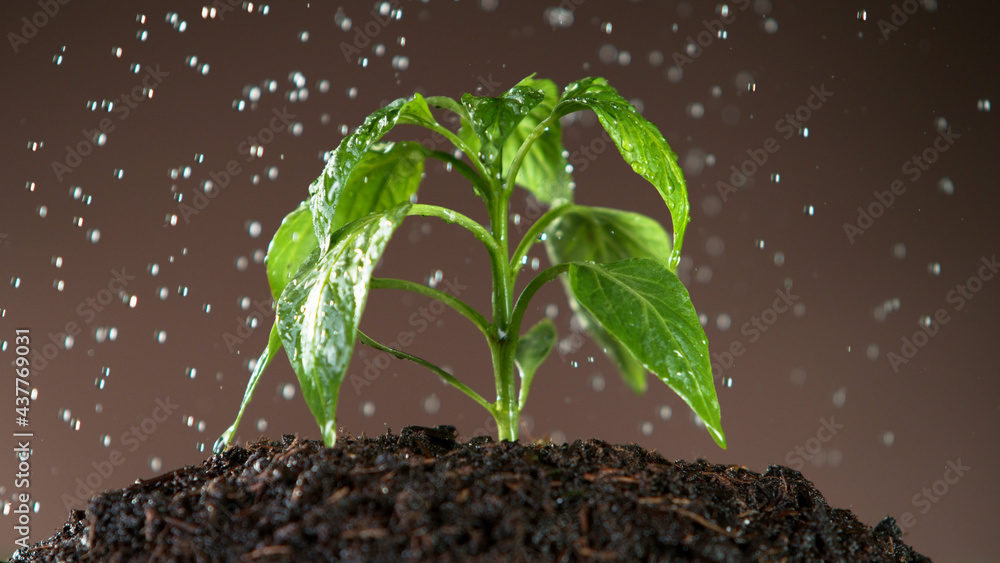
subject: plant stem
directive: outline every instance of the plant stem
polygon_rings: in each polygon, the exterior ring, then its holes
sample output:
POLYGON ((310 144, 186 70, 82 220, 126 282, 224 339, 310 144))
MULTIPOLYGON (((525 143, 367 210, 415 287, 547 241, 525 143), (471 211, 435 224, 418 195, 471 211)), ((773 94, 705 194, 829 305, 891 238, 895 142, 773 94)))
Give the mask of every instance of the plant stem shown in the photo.
POLYGON ((544 133, 553 122, 559 119, 558 115, 554 112, 538 123, 532 131, 522 143, 514 157, 509 168, 504 191, 509 195, 513 190, 517 174, 518 173, 522 162, 534 141, 544 133))
POLYGON ((464 316, 476 325, 484 335, 489 336, 490 332, 490 323, 477 311, 456 297, 442 291, 412 281, 392 278, 373 278, 370 285, 371 289, 397 289, 411 291, 440 301, 464 316))
POLYGON ((516 440, 519 424, 519 410, 517 386, 514 372, 515 366, 514 356, 516 351, 517 333, 510 330, 510 317, 513 307, 513 283, 510 272, 508 237, 508 205, 510 193, 503 191, 500 162, 503 160, 499 157, 492 167, 487 181, 491 187, 491 197, 487 200, 493 239, 502 257, 493 264, 493 293, 492 297, 494 333, 488 337, 494 368, 497 396, 492 413, 497 423, 499 440, 516 440))
POLYGON ((538 240, 544 230, 555 220, 565 214, 573 211, 577 206, 570 204, 564 204, 549 209, 530 227, 517 247, 510 261, 511 279, 512 284, 523 264, 522 261, 532 247, 538 240))
POLYGON ((499 246, 494 236, 476 221, 458 212, 438 206, 422 204, 413 204, 407 215, 438 217, 446 222, 458 224, 468 230, 479 240, 485 244, 491 256, 501 256, 506 262, 506 249, 499 246))
POLYGON ((479 404, 491 412, 493 412, 493 406, 477 393, 459 380, 438 366, 428 361, 418 357, 383 345, 372 339, 358 329, 358 336, 362 343, 379 350, 391 354, 397 358, 411 361, 429 369, 450 384, 463 392, 479 404))
POLYGON ((566 272, 570 268, 570 264, 560 264, 550 267, 540 272, 525 288, 520 295, 513 309, 511 317, 510 329, 519 334, 521 323, 529 302, 536 292, 546 283, 554 279, 560 274, 566 272))
POLYGON ((514 375, 515 361, 516 339, 505 339, 495 344, 491 343, 491 350, 497 384, 498 399, 491 410, 498 427, 498 440, 515 441, 518 437, 520 408, 514 375))

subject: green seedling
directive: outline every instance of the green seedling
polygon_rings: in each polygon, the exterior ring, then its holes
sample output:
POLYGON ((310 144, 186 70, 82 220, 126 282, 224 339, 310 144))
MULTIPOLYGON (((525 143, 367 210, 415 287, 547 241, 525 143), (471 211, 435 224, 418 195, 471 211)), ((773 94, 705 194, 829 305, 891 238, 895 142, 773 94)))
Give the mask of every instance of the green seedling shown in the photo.
POLYGON ((719 447, 726 447, 711 369, 707 340, 687 291, 675 274, 690 213, 685 183, 675 155, 660 132, 602 78, 586 78, 569 84, 560 95, 554 82, 530 76, 499 97, 462 96, 460 100, 440 96, 400 98, 373 113, 331 153, 322 175, 309 186, 309 198, 284 218, 270 244, 265 262, 277 315, 267 345, 253 369, 236 421, 216 442, 215 452, 228 445, 267 365, 283 346, 327 446, 335 445, 338 398, 356 341, 424 366, 483 406, 495 418, 500 440, 515 440, 533 377, 556 343, 556 326, 547 318, 521 332, 529 302, 542 285, 560 277, 571 307, 587 331, 618 368, 626 384, 637 393, 645 391, 648 370, 674 390, 702 420, 719 447), (368 294, 372 288, 405 289, 442 302, 468 319, 484 336, 492 355, 497 399, 492 403, 450 373, 426 360, 376 342, 359 329, 368 294), (491 319, 452 295, 420 283, 399 279, 373 278, 373 272, 394 232, 410 216, 435 217, 469 231, 486 247, 493 273, 491 319), (592 110, 633 171, 653 185, 666 204, 672 220, 673 242, 657 220, 634 212, 573 204, 575 186, 561 138, 561 117, 580 110, 592 110), (448 208, 415 203, 427 158, 439 159, 467 179, 488 210, 488 226, 448 208), (516 186, 526 190, 547 208, 512 251, 509 236, 509 203, 516 186), (379 142, 386 133, 401 123, 424 127, 447 139, 458 151, 430 150, 418 142, 379 142), (541 241, 552 265, 541 271, 515 296, 515 284, 531 248, 541 241), (441 125, 431 111, 431 107, 456 114, 462 125, 455 131, 441 125))

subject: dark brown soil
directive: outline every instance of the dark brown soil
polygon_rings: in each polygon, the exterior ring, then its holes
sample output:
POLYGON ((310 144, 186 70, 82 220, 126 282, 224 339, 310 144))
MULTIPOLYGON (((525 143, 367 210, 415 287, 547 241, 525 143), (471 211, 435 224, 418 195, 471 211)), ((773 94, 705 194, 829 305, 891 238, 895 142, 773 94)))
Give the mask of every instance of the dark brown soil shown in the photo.
POLYGON ((820 493, 798 471, 771 465, 762 476, 742 467, 668 461, 635 445, 617 446, 591 439, 564 445, 495 443, 483 437, 459 444, 453 427, 410 428, 374 439, 343 436, 335 448, 286 435, 282 443, 261 440, 147 481, 97 495, 85 511, 74 511, 61 531, 27 551, 16 552, 12 561, 463 561, 477 559, 492 561, 930 561, 904 544, 893 520, 887 517, 872 530, 847 510, 830 508, 820 493))

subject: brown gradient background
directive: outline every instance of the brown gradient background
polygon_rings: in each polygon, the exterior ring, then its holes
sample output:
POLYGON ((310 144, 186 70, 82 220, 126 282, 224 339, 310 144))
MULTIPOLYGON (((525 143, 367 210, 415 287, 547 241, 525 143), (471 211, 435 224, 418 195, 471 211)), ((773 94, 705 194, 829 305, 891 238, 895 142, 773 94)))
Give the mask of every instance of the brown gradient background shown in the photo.
MULTIPOLYGON (((746 349, 718 387, 729 450, 719 450, 680 399, 654 379, 644 397, 633 397, 592 343, 548 359, 534 385, 525 413, 531 436, 639 443, 669 458, 745 465, 754 471, 792 462, 827 419, 843 426, 802 469, 836 507, 852 508, 867 525, 910 511, 916 519, 905 540, 939 561, 994 561, 997 545, 991 501, 998 495, 998 280, 986 281, 974 299, 956 312, 945 296, 999 250, 996 196, 997 113, 977 109, 979 99, 998 103, 994 3, 933 1, 883 41, 876 21, 892 17, 891 3, 756 1, 747 11, 732 3, 733 21, 672 83, 666 69, 722 4, 679 2, 581 2, 570 27, 553 29, 543 17, 548 3, 399 1, 402 17, 383 26, 362 52, 367 68, 340 51, 355 35, 333 23, 338 6, 321 2, 273 2, 267 15, 237 11, 206 21, 197 2, 88 2, 73 0, 16 53, 3 46, 3 196, 0 213, 0 303, 4 366, 13 360, 14 328, 30 327, 37 349, 72 321, 84 326, 74 343, 31 377, 39 396, 31 405, 33 542, 51 535, 68 516, 62 499, 117 449, 125 460, 99 487, 113 488, 206 458, 216 437, 234 419, 248 376, 248 364, 265 346, 269 317, 231 354, 222 339, 249 316, 239 302, 269 297, 264 268, 258 261, 283 216, 307 195, 307 185, 323 170, 321 156, 382 103, 417 92, 458 96, 493 80, 501 92, 534 71, 563 85, 586 75, 602 75, 661 129, 686 166, 692 209, 682 272, 716 355, 738 340, 746 349), (114 100, 142 83, 131 64, 158 66, 170 75, 125 118, 87 108, 88 101, 114 100), (170 227, 166 218, 232 158, 244 169, 201 213, 170 227), (771 136, 780 146, 745 187, 712 212, 718 184, 771 136), (296 116, 302 134, 279 133, 260 158, 246 164, 237 147, 283 107, 296 116), (117 127, 83 163, 59 182, 51 166, 105 116, 117 127), (897 374, 886 357, 940 307, 952 318, 897 374), (852 245, 842 227, 898 178, 908 190, 852 245), (913 183, 900 166, 932 144, 941 118, 961 138, 913 183), (739 328, 766 309, 787 283, 803 307, 784 314, 754 343, 739 328), (804 123, 810 133, 785 140, 773 127, 822 85, 834 95, 804 123), (117 299, 87 324, 76 307, 101 291, 120 269, 136 277, 124 290, 134 309, 117 299), (131 452, 120 436, 154 413, 156 399, 168 399, 179 407, 131 452), (914 496, 944 477, 949 460, 972 468, 925 512, 914 496), (232 107, 248 87, 274 80, 278 87, 241 113, 232 107), (628 64, 602 62, 598 52, 606 44, 631 55, 628 64), (290 102, 293 72, 305 75, 308 100, 290 102), (880 322, 875 309, 895 298, 900 306, 880 322), (206 76, 185 63, 192 54, 211 66, 206 76), (117 340, 97 342, 100 327, 117 329, 117 340), (183 33, 166 21, 169 11, 188 23, 183 33), (740 86, 739 72, 752 75, 754 92, 740 86), (955 185, 950 197, 937 187, 944 177, 955 185), (170 171, 188 166, 192 175, 171 179, 170 171), (395 56, 409 57, 405 70, 392 68, 395 56), (277 179, 252 179, 277 166, 277 179), (663 64, 650 64, 650 51, 663 53, 663 64), (705 108, 699 120, 688 109, 696 102, 705 108), (99 243, 86 240, 89 229, 100 229, 99 243), (779 24, 775 34, 764 30, 767 17, 779 24), (260 221, 260 237, 248 233, 252 221, 260 221), (720 329, 718 316, 729 315, 731 327, 720 329), (78 185, 90 205, 71 195, 78 185)), ((417 366, 395 360, 369 387, 342 389, 338 422, 350 432, 376 435, 410 425, 455 424, 466 437, 491 430, 483 409, 417 366)), ((461 297, 485 311, 489 302, 486 255, 468 233, 438 221, 411 218, 400 228, 377 275, 425 281, 440 268, 444 278, 468 286, 461 297)), ((283 355, 265 375, 238 437, 319 436, 283 355), (288 383, 297 391, 290 401, 279 390, 288 383)), ((463 318, 446 311, 407 350, 446 366, 489 399, 494 397, 488 350, 463 318)), ((642 211, 670 225, 660 197, 609 148, 575 173, 579 202, 642 211)), ((428 301, 391 290, 372 294, 363 328, 389 342, 428 301)), ((431 163, 420 197, 485 219, 465 182, 431 163)), ((12 368, 4 367, 0 493, 7 504, 14 496, 12 368)), ((551 284, 535 299, 534 318, 555 303, 560 337, 573 336, 559 284, 551 284)), ((577 155, 601 133, 590 116, 567 126, 564 146, 577 155)), ((3 3, 3 32, 16 32, 39 7, 32 0, 3 3)), ((0 520, 0 556, 12 552, 14 520, 8 503, 0 520)), ((372 1, 341 6, 357 29, 372 21, 372 1)), ((360 375, 371 352, 358 346, 351 373, 360 375)), ((400 128, 391 138, 430 138, 424 130, 400 128)), ((524 193, 514 198, 514 212, 525 212, 524 193)))

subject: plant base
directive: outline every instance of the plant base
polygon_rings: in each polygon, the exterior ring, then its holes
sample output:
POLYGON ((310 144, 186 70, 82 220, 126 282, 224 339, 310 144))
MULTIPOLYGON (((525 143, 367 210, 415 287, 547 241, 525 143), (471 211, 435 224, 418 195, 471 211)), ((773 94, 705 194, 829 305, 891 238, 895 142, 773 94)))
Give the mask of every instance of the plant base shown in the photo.
POLYGON ((12 561, 330 561, 525 560, 696 561, 930 561, 904 544, 893 520, 888 517, 872 529, 858 521, 851 511, 830 508, 820 493, 796 471, 773 465, 762 475, 740 467, 668 461, 635 445, 617 446, 591 439, 563 445, 499 443, 481 437, 460 444, 452 427, 411 428, 376 438, 341 436, 336 448, 286 435, 281 443, 262 440, 244 447, 234 447, 203 462, 118 490, 98 494, 84 511, 73 511, 62 530, 29 550, 16 553, 12 561))

